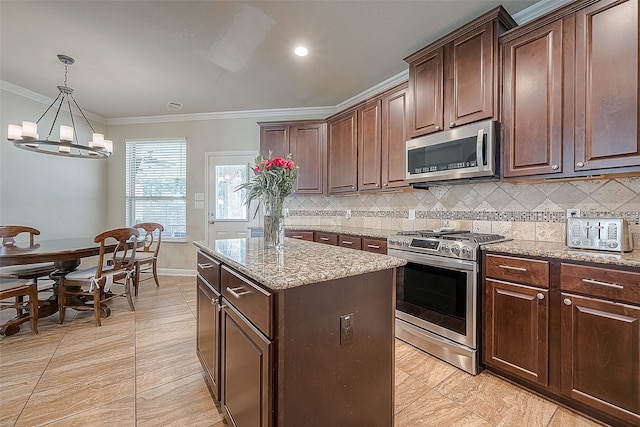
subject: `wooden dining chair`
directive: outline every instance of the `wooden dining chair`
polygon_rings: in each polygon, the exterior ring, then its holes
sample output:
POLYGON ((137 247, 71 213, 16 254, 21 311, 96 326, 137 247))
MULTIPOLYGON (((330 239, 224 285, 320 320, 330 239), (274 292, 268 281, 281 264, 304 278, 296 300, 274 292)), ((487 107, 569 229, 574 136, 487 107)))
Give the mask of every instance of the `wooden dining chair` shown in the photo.
MULTIPOLYGON (((160 223, 146 222, 133 225, 132 228, 141 229, 145 231, 144 243, 142 247, 137 249, 135 259, 135 295, 137 296, 141 273, 147 273, 152 275, 157 287, 159 287, 159 283, 157 271, 157 261, 161 243, 161 238, 164 228, 160 223)), ((152 279, 150 276, 142 280, 152 279)))
POLYGON ((10 279, 0 279, 0 310, 11 309, 16 309, 16 316, 0 325, 0 335, 11 335, 19 331, 19 324, 29 321, 34 335, 38 333, 37 323, 38 315, 38 292, 37 287, 22 280, 10 279))
POLYGON ((126 297, 131 311, 135 311, 131 291, 135 267, 136 252, 131 240, 137 240, 139 233, 136 228, 116 228, 102 233, 96 236, 94 241, 100 244, 100 249, 97 266, 91 268, 73 271, 60 279, 58 290, 59 317, 58 324, 64 322, 66 308, 70 308, 80 311, 92 310, 95 312, 96 326, 101 326, 101 317, 108 317, 111 311, 105 303, 117 297, 126 297), (111 253, 107 253, 106 245, 115 239, 117 243, 115 250, 111 253), (112 292, 112 286, 124 286, 123 292, 118 293, 112 292))
MULTIPOLYGON (((0 268, 0 279, 12 279, 27 280, 37 288, 38 284, 37 282, 39 278, 48 277, 56 268, 53 263, 40 263, 38 264, 30 264, 22 266, 13 266, 0 268)), ((21 226, 11 225, 9 226, 0 226, 0 235, 3 247, 15 246, 19 246, 23 243, 16 242, 16 237, 24 233, 29 233, 29 247, 35 246, 35 236, 40 235, 40 231, 35 228, 27 226, 21 226)))

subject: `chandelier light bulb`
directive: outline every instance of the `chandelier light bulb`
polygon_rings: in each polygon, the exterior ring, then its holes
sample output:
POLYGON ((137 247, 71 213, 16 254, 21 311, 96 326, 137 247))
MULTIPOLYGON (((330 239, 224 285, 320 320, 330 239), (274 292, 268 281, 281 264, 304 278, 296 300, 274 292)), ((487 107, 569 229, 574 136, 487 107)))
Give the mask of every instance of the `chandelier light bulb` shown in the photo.
POLYGON ((73 127, 64 125, 60 125, 60 140, 62 141, 69 142, 73 140, 73 127))
POLYGON ((16 140, 21 140, 22 138, 22 130, 21 126, 12 124, 8 124, 8 134, 7 139, 11 141, 16 140))
POLYGON ((31 138, 38 138, 37 124, 33 122, 27 121, 23 121, 22 124, 22 137, 31 138))

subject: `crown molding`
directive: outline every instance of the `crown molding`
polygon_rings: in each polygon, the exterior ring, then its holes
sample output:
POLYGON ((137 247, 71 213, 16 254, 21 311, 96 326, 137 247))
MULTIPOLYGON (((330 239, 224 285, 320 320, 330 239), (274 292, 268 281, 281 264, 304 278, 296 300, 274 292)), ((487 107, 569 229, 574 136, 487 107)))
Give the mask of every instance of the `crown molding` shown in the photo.
POLYGON ((512 16, 515 21, 520 25, 524 24, 564 5, 568 3, 573 0, 541 0, 536 3, 525 9, 517 13, 512 16))
POLYGON ((342 102, 336 105, 334 113, 344 110, 350 107, 368 99, 382 92, 408 80, 408 67, 407 69, 388 79, 342 102))
POLYGON ((215 120, 238 119, 265 119, 269 120, 282 118, 295 119, 324 118, 333 114, 337 111, 335 107, 328 107, 321 107, 289 108, 277 109, 253 110, 186 114, 179 114, 155 116, 124 117, 120 118, 111 118, 107 119, 107 125, 147 124, 153 123, 215 120))
MULTIPOLYGON (((0 89, 43 104, 47 106, 51 104, 54 100, 54 99, 13 84, 3 80, 0 80, 0 89)), ((106 118, 82 109, 87 118, 93 121, 103 124, 108 124, 106 118)), ((62 110, 69 112, 67 105, 63 105, 62 110)))

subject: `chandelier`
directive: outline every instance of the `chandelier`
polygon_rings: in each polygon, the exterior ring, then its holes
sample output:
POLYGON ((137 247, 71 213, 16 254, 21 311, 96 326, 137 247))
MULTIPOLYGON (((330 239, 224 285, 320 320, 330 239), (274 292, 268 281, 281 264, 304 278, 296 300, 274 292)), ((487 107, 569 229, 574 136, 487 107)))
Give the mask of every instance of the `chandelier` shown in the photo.
POLYGON ((22 126, 9 124, 7 139, 13 143, 15 147, 26 150, 41 153, 68 157, 87 158, 108 158, 113 151, 112 141, 104 139, 104 135, 96 132, 73 96, 73 89, 67 86, 67 76, 68 66, 73 64, 75 60, 67 55, 58 54, 58 58, 65 68, 64 84, 57 87, 59 91, 58 95, 36 122, 23 121, 22 126), (73 115, 72 104, 74 105, 93 132, 92 139, 85 146, 79 143, 73 115), (56 103, 55 114, 46 138, 40 139, 38 131, 38 125, 56 103), (60 112, 65 102, 69 112, 71 126, 65 125, 59 125, 59 140, 51 139, 52 133, 60 116, 60 112))

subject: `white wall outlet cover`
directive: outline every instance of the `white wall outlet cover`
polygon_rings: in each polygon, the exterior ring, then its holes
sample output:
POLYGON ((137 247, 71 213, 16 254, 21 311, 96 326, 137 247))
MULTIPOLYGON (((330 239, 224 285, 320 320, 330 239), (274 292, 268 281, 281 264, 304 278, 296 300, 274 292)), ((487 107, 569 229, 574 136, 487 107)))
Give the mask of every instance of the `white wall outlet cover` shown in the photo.
POLYGON ((408 215, 408 219, 410 220, 414 220, 416 219, 415 214, 415 209, 409 209, 408 215))
POLYGON ((352 215, 351 209, 346 209, 346 213, 345 215, 347 219, 349 219, 353 216, 352 215))

